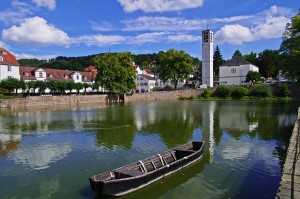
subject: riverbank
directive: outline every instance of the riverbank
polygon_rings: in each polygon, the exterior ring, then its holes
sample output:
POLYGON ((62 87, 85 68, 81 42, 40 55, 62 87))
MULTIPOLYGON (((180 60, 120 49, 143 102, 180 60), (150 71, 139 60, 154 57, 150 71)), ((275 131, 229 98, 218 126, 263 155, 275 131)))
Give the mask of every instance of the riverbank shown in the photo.
POLYGON ((281 180, 276 198, 284 199, 293 198, 300 198, 300 164, 299 160, 300 150, 300 145, 299 141, 300 137, 300 107, 298 110, 298 117, 296 121, 290 141, 289 148, 288 148, 286 160, 284 165, 283 172, 281 180))
MULTIPOLYGON (((119 101, 115 96, 109 95, 103 94, 105 95, 76 95, 54 96, 50 95, 46 96, 29 96, 22 98, 4 99, 0 99, 0 108, 26 107, 35 106, 44 106, 61 105, 68 104, 72 105, 76 104, 95 103, 105 103, 109 101, 119 101)), ((197 96, 201 95, 201 90, 190 89, 188 90, 164 91, 153 92, 145 93, 135 93, 129 96, 125 96, 124 99, 125 102, 146 101, 159 101, 174 100, 178 100, 180 97, 197 96)))

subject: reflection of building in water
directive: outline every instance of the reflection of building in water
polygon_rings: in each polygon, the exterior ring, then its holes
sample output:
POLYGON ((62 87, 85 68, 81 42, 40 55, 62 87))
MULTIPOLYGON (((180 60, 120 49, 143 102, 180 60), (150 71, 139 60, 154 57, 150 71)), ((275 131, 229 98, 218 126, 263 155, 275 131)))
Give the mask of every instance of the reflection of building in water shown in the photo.
POLYGON ((219 111, 219 119, 220 117, 219 124, 220 128, 224 130, 232 130, 244 132, 250 132, 255 130, 258 126, 258 122, 249 122, 247 117, 247 113, 250 118, 253 114, 255 118, 255 112, 249 112, 249 110, 245 109, 244 111, 238 107, 232 106, 222 106, 222 107, 219 111))
POLYGON ((210 163, 212 163, 214 158, 214 148, 215 144, 214 131, 214 114, 216 107, 216 102, 209 102, 209 104, 207 107, 208 109, 203 110, 202 114, 203 114, 202 129, 204 140, 207 142, 206 147, 208 144, 208 148, 210 156, 210 163), (205 135, 209 134, 208 135, 208 136, 205 135), (207 114, 208 112, 208 116, 207 114))

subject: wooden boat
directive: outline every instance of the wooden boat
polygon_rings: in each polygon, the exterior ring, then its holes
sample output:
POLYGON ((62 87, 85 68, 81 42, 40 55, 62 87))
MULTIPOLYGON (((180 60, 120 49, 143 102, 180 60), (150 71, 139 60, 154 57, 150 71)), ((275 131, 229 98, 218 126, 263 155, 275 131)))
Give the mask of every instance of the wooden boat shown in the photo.
POLYGON ((195 162, 201 158, 204 150, 204 142, 193 141, 180 146, 175 148, 139 161, 135 162, 107 172, 97 175, 95 175, 89 178, 91 189, 99 194, 103 195, 120 196, 136 191, 152 183, 185 167, 195 162))

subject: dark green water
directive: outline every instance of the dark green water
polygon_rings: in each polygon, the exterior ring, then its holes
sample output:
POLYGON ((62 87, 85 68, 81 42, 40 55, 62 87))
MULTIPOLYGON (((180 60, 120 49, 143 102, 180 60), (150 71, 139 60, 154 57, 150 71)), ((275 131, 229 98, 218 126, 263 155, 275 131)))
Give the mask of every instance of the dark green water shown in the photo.
POLYGON ((162 102, 140 103, 121 105, 88 105, 72 107, 61 106, 8 110, 0 109, 0 198, 103 198, 90 191, 88 177, 144 158, 161 152, 192 140, 204 140, 206 144, 204 157, 201 161, 142 190, 129 195, 123 198, 233 198, 274 198, 277 190, 281 175, 281 171, 290 136, 296 119, 299 102, 285 103, 251 102, 217 102, 180 101, 176 102, 162 102))

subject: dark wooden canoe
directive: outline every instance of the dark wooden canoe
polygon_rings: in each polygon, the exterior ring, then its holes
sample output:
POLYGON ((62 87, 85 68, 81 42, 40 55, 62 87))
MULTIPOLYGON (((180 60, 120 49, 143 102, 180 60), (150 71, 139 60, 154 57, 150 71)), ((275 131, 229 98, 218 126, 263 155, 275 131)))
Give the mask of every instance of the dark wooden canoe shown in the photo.
POLYGON ((193 141, 170 150, 150 157, 140 161, 132 163, 116 169, 97 175, 95 175, 89 178, 91 189, 99 194, 105 195, 118 196, 122 196, 140 189, 154 182, 187 166, 193 163, 201 158, 204 150, 204 142, 193 141))

